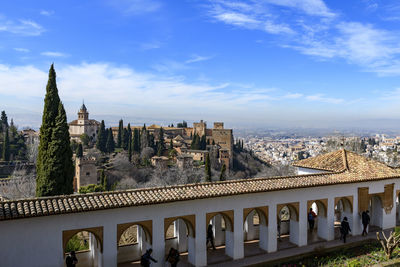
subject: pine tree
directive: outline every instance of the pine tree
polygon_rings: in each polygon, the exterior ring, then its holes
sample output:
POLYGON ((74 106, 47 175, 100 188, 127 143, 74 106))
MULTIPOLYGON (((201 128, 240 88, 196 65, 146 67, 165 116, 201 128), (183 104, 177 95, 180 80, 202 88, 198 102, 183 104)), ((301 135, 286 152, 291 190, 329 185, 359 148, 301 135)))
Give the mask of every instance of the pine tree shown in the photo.
POLYGON ((225 176, 226 170, 226 166, 227 165, 223 164, 221 170, 220 177, 220 181, 224 181, 226 180, 225 176))
POLYGON ((106 152, 106 148, 107 138, 106 133, 104 120, 102 120, 100 126, 99 131, 97 137, 96 148, 102 152, 106 152))
POLYGON ((109 128, 108 133, 106 145, 106 151, 109 153, 113 153, 115 149, 115 144, 112 132, 112 128, 109 128))
POLYGON ((117 139, 117 146, 118 148, 122 148, 123 127, 123 121, 122 118, 119 122, 119 125, 117 139))
POLYGON ((206 181, 208 182, 212 182, 211 175, 211 167, 209 154, 207 154, 205 165, 205 171, 206 181))
POLYGON ((82 158, 83 156, 83 147, 81 143, 79 143, 77 147, 76 153, 76 157, 78 158, 82 158))
POLYGON ((5 161, 9 161, 10 159, 10 147, 9 136, 9 132, 7 128, 6 127, 4 135, 4 139, 2 147, 2 159, 5 161))

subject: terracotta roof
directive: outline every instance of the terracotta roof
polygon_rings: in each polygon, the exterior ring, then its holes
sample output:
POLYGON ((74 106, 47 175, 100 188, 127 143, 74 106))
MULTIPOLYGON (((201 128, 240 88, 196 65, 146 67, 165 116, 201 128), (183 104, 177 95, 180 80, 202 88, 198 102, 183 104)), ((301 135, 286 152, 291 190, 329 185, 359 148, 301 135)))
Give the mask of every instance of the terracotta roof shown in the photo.
POLYGON ((354 153, 346 151, 338 151, 337 154, 328 153, 337 160, 328 160, 329 156, 323 158, 332 165, 338 171, 331 173, 326 173, 269 178, 261 178, 242 180, 235 180, 220 182, 182 185, 108 192, 79 195, 81 194, 5 201, 0 201, 0 221, 5 220, 82 212, 97 210, 165 203, 197 199, 218 197, 263 192, 332 185, 400 178, 400 171, 389 167, 382 163, 367 159, 354 153), (341 157, 343 161, 342 165, 338 162, 341 157))
POLYGON ((342 149, 337 151, 320 155, 315 157, 309 158, 295 162, 293 166, 312 169, 334 172, 346 171, 359 173, 361 175, 365 175, 365 173, 370 173, 371 175, 384 173, 389 176, 395 175, 399 172, 381 162, 366 158, 353 152, 342 149))

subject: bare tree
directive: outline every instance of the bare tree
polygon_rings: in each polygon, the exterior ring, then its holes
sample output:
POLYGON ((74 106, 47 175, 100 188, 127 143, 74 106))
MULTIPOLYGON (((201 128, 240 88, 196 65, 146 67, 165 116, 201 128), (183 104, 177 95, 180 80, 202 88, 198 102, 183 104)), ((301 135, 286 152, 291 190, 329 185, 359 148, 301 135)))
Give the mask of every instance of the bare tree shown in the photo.
POLYGON ((3 198, 8 199, 12 199, 29 198, 35 196, 36 186, 36 178, 34 172, 29 172, 23 167, 19 167, 14 170, 10 178, 5 179, 1 180, 0 185, 0 194, 3 198))
POLYGON ((380 233, 378 232, 376 233, 377 239, 381 244, 384 250, 387 259, 391 259, 392 258, 392 254, 394 250, 400 243, 400 234, 392 231, 390 231, 389 237, 386 237, 386 236, 383 230, 382 232, 381 232, 384 239, 381 239, 380 237, 380 233))
POLYGON ((32 163, 36 164, 36 162, 38 154, 39 139, 38 138, 34 138, 31 144, 28 145, 27 154, 28 161, 32 163))

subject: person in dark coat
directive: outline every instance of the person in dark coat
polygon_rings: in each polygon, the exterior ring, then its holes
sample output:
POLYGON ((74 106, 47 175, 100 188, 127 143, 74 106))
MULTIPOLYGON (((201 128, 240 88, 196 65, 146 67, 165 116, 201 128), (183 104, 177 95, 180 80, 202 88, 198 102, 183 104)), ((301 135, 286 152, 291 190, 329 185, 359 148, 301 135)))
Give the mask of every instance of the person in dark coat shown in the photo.
POLYGON ((348 221, 347 217, 344 217, 342 222, 341 223, 340 232, 341 230, 341 240, 342 238, 345 244, 346 242, 346 237, 351 231, 348 221))
POLYGON ((151 255, 151 254, 153 250, 151 248, 147 250, 141 257, 141 266, 145 267, 149 267, 150 265, 150 261, 152 261, 156 263, 157 263, 157 260, 154 259, 151 255))
POLYGON ((176 267, 180 259, 180 255, 177 249, 171 248, 168 255, 166 260, 170 263, 171 267, 176 267))
POLYGON ((69 267, 75 267, 78 262, 78 259, 76 257, 75 251, 71 251, 69 255, 66 258, 66 266, 69 267))
POLYGON ((308 220, 310 232, 312 232, 314 228, 315 223, 315 219, 317 216, 311 207, 308 214, 308 220))
POLYGON ((369 211, 367 210, 362 213, 362 218, 363 230, 362 234, 364 237, 364 233, 366 235, 368 235, 367 230, 368 224, 369 226, 370 220, 369 211))
POLYGON ((214 235, 213 231, 212 226, 211 224, 208 225, 207 234, 207 240, 206 245, 207 247, 209 242, 210 242, 212 246, 213 250, 216 250, 214 242, 214 235))

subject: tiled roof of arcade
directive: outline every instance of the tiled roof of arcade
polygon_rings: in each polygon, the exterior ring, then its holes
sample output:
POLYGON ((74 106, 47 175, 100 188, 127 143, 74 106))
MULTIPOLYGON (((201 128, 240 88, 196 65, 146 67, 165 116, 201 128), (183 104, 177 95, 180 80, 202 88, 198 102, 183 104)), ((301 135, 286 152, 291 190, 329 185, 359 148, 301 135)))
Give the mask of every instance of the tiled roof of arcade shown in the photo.
POLYGON ((367 159, 349 151, 342 150, 311 159, 304 164, 301 160, 295 166, 307 166, 329 171, 324 173, 316 174, 269 178, 259 178, 243 180, 234 180, 221 182, 181 185, 153 188, 149 188, 107 192, 86 194, 80 194, 5 201, 0 201, 0 221, 4 220, 73 213, 116 208, 138 206, 217 197, 264 192, 322 186, 351 183, 373 181, 395 178, 400 178, 400 172, 379 162, 367 159))

